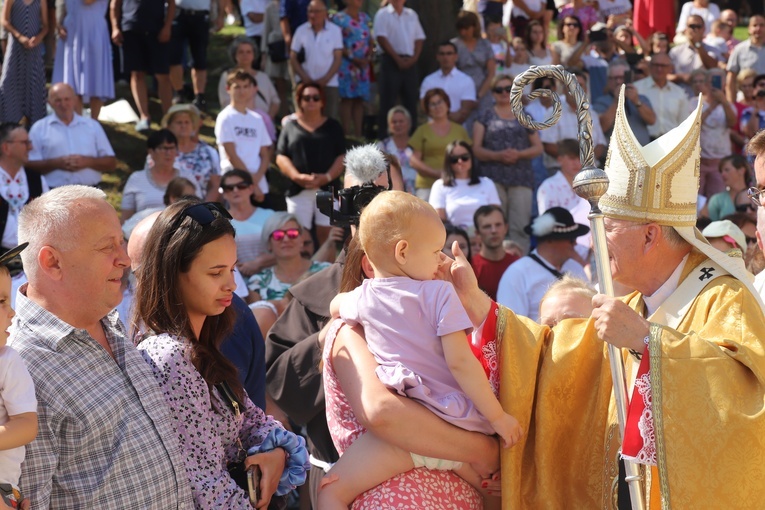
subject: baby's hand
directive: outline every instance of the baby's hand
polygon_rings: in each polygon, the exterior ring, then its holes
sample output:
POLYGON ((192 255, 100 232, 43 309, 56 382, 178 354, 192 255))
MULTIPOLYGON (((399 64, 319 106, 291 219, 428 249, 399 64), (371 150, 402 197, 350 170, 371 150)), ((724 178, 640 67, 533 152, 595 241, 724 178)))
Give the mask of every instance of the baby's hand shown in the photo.
POLYGON ((520 439, 523 436, 524 432, 517 419, 511 415, 503 412, 503 415, 498 419, 491 422, 492 426, 497 433, 504 441, 504 447, 509 448, 515 445, 520 439))

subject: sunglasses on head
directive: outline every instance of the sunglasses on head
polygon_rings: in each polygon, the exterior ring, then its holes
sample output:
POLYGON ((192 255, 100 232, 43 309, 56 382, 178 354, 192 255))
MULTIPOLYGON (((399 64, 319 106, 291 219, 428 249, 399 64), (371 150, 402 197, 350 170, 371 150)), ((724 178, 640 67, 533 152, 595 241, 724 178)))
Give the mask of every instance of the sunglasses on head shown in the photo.
POLYGON ((449 158, 451 163, 454 164, 458 163, 459 161, 466 162, 470 161, 470 159, 471 159, 469 154, 465 153, 466 154, 457 155, 453 155, 449 158))
POLYGON ((303 95, 301 96, 301 100, 308 102, 320 102, 321 100, 321 96, 317 94, 312 94, 314 95, 303 95))
POLYGON ((281 241, 286 237, 290 239, 297 239, 300 234, 300 229, 296 228, 291 228, 289 229, 280 229, 274 230, 271 234, 271 238, 277 241, 281 241))
POLYGON ((229 192, 235 189, 240 190, 245 190, 251 185, 243 181, 232 184, 221 184, 220 188, 222 192, 229 192))
POLYGON ((172 230, 177 229, 186 217, 190 217, 198 224, 203 227, 211 224, 212 222, 221 217, 231 220, 232 216, 222 205, 216 202, 207 202, 192 205, 182 210, 174 224, 172 230))
POLYGON ((492 90, 494 93, 499 94, 503 92, 511 93, 512 85, 507 85, 509 86, 499 87, 494 87, 492 90))

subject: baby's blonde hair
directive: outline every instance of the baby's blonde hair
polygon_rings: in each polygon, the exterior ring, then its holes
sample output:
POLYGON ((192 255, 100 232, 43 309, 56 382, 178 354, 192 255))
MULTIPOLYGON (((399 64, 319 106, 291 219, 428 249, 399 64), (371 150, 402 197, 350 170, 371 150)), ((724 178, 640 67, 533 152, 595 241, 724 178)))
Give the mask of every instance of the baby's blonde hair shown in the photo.
POLYGON ((546 299, 553 295, 560 294, 567 292, 580 296, 581 298, 590 300, 596 293, 596 292, 589 283, 579 278, 572 276, 569 274, 564 274, 564 276, 552 284, 550 286, 545 293, 540 301, 539 308, 541 310, 542 305, 546 299))
POLYGON ((430 204, 406 192, 392 190, 380 193, 365 207, 361 214, 357 236, 362 249, 373 264, 378 264, 385 258, 393 257, 396 244, 401 240, 406 238, 414 222, 423 221, 425 215, 430 215, 440 221, 437 212, 430 204))

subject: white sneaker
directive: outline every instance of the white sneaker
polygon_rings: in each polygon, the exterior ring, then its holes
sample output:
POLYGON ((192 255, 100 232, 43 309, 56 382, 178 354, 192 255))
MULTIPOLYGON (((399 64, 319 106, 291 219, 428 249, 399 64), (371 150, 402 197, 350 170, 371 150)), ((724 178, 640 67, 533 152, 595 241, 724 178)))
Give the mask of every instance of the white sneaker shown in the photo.
POLYGON ((149 119, 140 119, 135 123, 135 127, 136 131, 141 132, 145 132, 150 130, 150 123, 149 119))

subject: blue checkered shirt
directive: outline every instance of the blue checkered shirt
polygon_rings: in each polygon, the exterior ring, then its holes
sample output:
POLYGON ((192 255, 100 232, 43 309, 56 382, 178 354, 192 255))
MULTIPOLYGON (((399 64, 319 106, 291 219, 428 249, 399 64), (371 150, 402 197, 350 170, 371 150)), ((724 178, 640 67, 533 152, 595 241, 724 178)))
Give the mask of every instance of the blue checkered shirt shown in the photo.
POLYGON ((31 499, 31 508, 193 510, 189 483, 165 401, 149 366, 127 338, 122 324, 114 311, 100 321, 113 353, 114 359, 84 330, 74 328, 26 297, 25 286, 17 293, 15 330, 10 343, 22 356, 35 383, 38 406, 39 431, 37 437, 27 448, 20 481, 21 490, 31 499))

